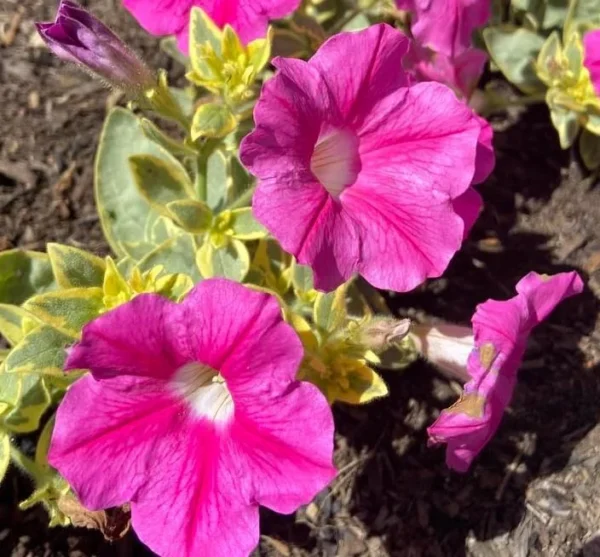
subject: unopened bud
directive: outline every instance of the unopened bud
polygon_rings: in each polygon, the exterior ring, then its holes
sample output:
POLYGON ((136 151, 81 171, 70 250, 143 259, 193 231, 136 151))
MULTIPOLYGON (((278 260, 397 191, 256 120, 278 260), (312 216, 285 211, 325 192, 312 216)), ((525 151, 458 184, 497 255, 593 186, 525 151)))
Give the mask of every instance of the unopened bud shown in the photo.
POLYGON ((382 352, 394 344, 399 342, 408 334, 411 324, 410 319, 398 319, 391 317, 377 317, 370 320, 358 329, 359 342, 364 346, 376 353, 382 352))
POLYGON ((37 30, 51 51, 62 60, 80 64, 115 87, 137 94, 155 85, 155 75, 109 28, 87 11, 74 2, 67 0, 61 0, 56 17, 55 22, 36 23, 37 30))

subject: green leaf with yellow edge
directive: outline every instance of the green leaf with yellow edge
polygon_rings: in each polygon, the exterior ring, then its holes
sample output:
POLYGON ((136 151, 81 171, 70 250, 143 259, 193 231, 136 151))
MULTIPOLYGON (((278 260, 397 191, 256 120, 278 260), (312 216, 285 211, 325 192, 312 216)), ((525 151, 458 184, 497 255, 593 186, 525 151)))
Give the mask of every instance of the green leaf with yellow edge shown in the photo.
POLYGON ((10 439, 7 433, 0 430, 0 483, 2 482, 5 476, 7 471, 10 464, 10 439))
POLYGON ((538 55, 535 70, 539 78, 545 83, 550 86, 553 82, 555 70, 554 69, 560 61, 562 54, 562 46, 559 31, 554 31, 545 41, 538 55))
POLYGON ((387 396, 388 392, 388 388, 382 378, 373 370, 369 366, 356 364, 347 374, 347 387, 343 388, 339 387, 334 391, 336 400, 351 404, 364 404, 381 397, 387 396))
POLYGON ((252 66, 256 75, 267 65, 271 56, 271 49, 274 33, 272 27, 269 27, 267 33, 266 38, 257 39, 249 43, 247 47, 247 51, 250 63, 252 66))
POLYGON ((51 397, 43 378, 36 373, 32 373, 21 377, 21 395, 18 405, 4 416, 2 422, 3 427, 15 433, 29 433, 35 431, 39 428, 41 417, 51 404, 51 397))
POLYGON ((268 234, 268 232, 253 216, 251 207, 244 207, 246 208, 236 209, 231 211, 232 219, 231 227, 233 231, 233 236, 238 239, 246 241, 264 239, 268 234))
POLYGON ((221 55, 224 60, 235 60, 244 55, 245 49, 238 36, 230 25, 226 24, 223 28, 221 39, 221 55))
POLYGON ((313 321, 321 328, 325 331, 331 332, 343 326, 345 323, 347 315, 346 308, 346 296, 348 283, 345 283, 332 292, 326 293, 319 292, 315 300, 313 314, 313 321))
POLYGON ((190 41, 189 48, 192 67, 195 69, 198 62, 198 56, 200 56, 199 47, 208 43, 217 53, 221 53, 221 39, 222 31, 201 8, 194 6, 191 10, 189 35, 190 41))
POLYGON ((151 155, 134 155, 129 158, 130 167, 136 187, 140 193, 156 211, 166 216, 171 216, 165 206, 171 202, 193 198, 194 194, 193 185, 187 173, 180 164, 151 155))
POLYGON ((5 369, 5 359, 1 365, 0 363, 0 415, 2 415, 8 408, 16 406, 18 404, 21 393, 21 375, 7 373, 5 369))
POLYGON ((166 208, 176 224, 180 226, 188 232, 195 234, 199 234, 204 232, 209 229, 213 218, 212 212, 208 206, 203 202, 191 199, 175 201, 167 203, 166 208))
POLYGON ((196 266, 196 245, 193 237, 188 234, 184 234, 175 238, 166 241, 151 252, 139 262, 139 268, 143 271, 148 271, 161 264, 170 273, 182 273, 190 276, 194 282, 198 282, 203 279, 196 266))
POLYGON ((95 178, 95 190, 96 202, 104 234, 113 251, 119 258, 129 255, 139 260, 139 253, 134 256, 130 246, 135 246, 148 239, 146 233, 150 224, 155 222, 159 215, 140 194, 130 168, 129 157, 137 155, 151 155, 179 168, 180 164, 172 155, 145 136, 137 117, 123 108, 115 108, 108 115, 102 133, 96 159, 95 178))
POLYGON ((246 246, 239 240, 231 238, 226 240, 224 244, 216 248, 207 236, 207 238, 198 251, 196 257, 196 262, 201 274, 204 278, 219 277, 223 277, 240 282, 244 279, 250 267, 250 258, 246 246))
POLYGON ((56 284, 48 256, 44 253, 16 249, 0 252, 0 303, 19 305, 32 295, 56 289, 56 284))
POLYGON ((20 343, 15 346, 5 361, 6 372, 10 373, 52 375, 62 376, 64 362, 66 354, 65 349, 74 342, 73 337, 65 334, 48 325, 42 325, 29 333, 20 343))
POLYGON ((570 0, 568 4, 569 6, 566 18, 564 21, 563 33, 566 38, 573 33, 578 32, 584 32, 593 28, 600 26, 600 10, 597 0, 570 0))
POLYGON ((71 288, 101 286, 103 279, 105 268, 105 264, 103 259, 85 251, 74 247, 53 243, 48 243, 47 248, 48 254, 54 275, 58 286, 65 289, 71 288))
POLYGON ((575 140, 580 129, 577 115, 574 111, 567 110, 557 106, 553 106, 549 102, 550 110, 550 114, 552 122, 559 135, 559 141, 562 149, 566 149, 570 147, 575 140))
POLYGON ((294 258, 291 264, 291 278, 294 288, 299 292, 310 292, 314 290, 314 280, 312 270, 310 267, 299 264, 294 258))
POLYGON ((198 152, 184 143, 171 137, 158 128, 152 121, 146 118, 142 118, 140 121, 140 125, 145 137, 157 144, 175 157, 196 157, 198 152))
POLYGON ((30 320, 29 328, 38 323, 37 318, 21 307, 7 304, 0 304, 0 333, 6 340, 12 346, 20 342, 26 334, 28 327, 25 321, 30 320))
POLYGON ((581 133, 579 140, 579 150, 583 161, 586 167, 590 170, 594 170, 600 167, 600 136, 594 134, 585 129, 581 133))
POLYGON ((228 192, 230 179, 229 172, 228 158, 221 149, 215 149, 209 156, 207 162, 207 173, 206 177, 207 183, 207 205, 214 211, 219 211, 226 205, 228 198, 228 192))
POLYGON ((238 124, 238 120, 229 107, 223 104, 211 103, 204 103, 197 109, 192 121, 191 132, 191 138, 195 141, 201 137, 216 138, 222 138, 234 131, 238 124))
POLYGON ((92 287, 88 288, 76 288, 43 294, 30 298, 22 307, 45 323, 73 338, 79 338, 83 326, 98 316, 104 308, 103 299, 103 289, 99 287, 92 287))
POLYGON ((505 77, 525 93, 530 94, 543 90, 544 86, 536 75, 534 68, 534 61, 544 44, 544 38, 532 31, 507 24, 485 28, 483 34, 486 46, 493 60, 505 77))

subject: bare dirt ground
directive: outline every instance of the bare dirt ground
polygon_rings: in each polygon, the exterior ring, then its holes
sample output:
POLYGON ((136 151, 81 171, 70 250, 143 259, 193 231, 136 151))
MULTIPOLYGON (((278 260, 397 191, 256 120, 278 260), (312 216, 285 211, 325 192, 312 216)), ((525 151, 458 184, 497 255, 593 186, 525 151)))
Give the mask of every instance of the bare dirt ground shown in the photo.
MULTIPOLYGON (((475 557, 600 556, 600 329, 598 322, 600 287, 600 192, 593 177, 586 176, 575 154, 561 151, 544 106, 493 117, 498 162, 493 176, 479 189, 486 200, 486 210, 446 276, 410 294, 388 299, 398 314, 416 317, 432 316, 468 323, 476 304, 490 297, 509 298, 518 279, 531 269, 547 274, 576 267, 587 278, 588 288, 583 295, 564 303, 534 334, 521 371, 517 393, 497 435, 466 476, 447 471, 442 450, 427 448, 425 429, 441 409, 457 398, 455 388, 424 363, 418 363, 402 374, 385 374, 392 396, 367 407, 338 406, 335 410, 338 431, 336 459, 341 474, 314 503, 290 518, 263 511, 260 555, 279 557, 338 556, 475 557)), ((107 254, 92 201, 93 158, 106 107, 123 100, 81 72, 54 59, 35 36, 33 20, 52 19, 55 3, 49 0, 2 0, 0 7, 0 249, 19 247, 42 250, 47 241, 58 241, 107 254)), ((111 546, 94 532, 78 529, 48 529, 43 509, 20 512, 16 506, 31 490, 26 479, 13 470, 0 488, 0 556, 127 556, 148 554, 131 534, 111 546)), ((84 1, 154 65, 168 67, 175 78, 182 70, 157 50, 157 42, 143 33, 116 0, 84 1)))

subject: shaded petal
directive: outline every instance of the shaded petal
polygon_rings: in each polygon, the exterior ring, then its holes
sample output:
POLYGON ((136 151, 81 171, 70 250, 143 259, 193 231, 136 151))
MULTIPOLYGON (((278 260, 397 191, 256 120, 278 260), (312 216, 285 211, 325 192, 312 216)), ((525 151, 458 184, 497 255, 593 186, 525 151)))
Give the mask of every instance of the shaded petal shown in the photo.
POLYGON ((592 31, 588 31, 583 37, 584 53, 584 66, 588 69, 590 76, 596 95, 600 96, 600 28, 592 31))
POLYGON ((481 126, 478 141, 476 153, 475 172, 473 178, 473 184, 479 184, 486 180, 493 170, 495 165, 495 154, 493 146, 493 129, 488 121, 474 113, 475 117, 481 126))
POLYGON ((453 200, 453 210, 464 222, 463 240, 467 237, 480 214, 483 205, 483 201, 479 193, 473 188, 469 188, 464 194, 453 200))
POLYGON ((150 33, 156 35, 169 35, 178 33, 183 29, 188 27, 189 23, 190 10, 193 5, 200 5, 194 0, 123 0, 123 4, 137 20, 144 29, 150 33))
POLYGON ((370 116, 372 106, 378 101, 401 87, 406 87, 409 83, 408 76, 402 67, 401 60, 409 48, 409 39, 399 31, 386 24, 377 24, 357 33, 343 32, 335 35, 326 41, 309 61, 310 65, 319 71, 344 119, 345 125, 358 125, 370 116), (352 53, 351 64, 348 58, 348 53, 352 53))

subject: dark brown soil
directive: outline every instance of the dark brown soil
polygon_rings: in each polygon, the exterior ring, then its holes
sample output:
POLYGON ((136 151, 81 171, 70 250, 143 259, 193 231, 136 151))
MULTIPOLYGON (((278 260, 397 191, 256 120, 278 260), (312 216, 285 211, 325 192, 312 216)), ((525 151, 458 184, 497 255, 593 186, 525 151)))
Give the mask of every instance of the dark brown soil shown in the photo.
MULTIPOLYGON (((457 256, 446 276, 411 294, 389 298, 397 313, 414 317, 432 316, 468 323, 476 304, 490 297, 511 297, 516 281, 531 269, 548 274, 577 267, 589 281, 585 294, 564 303, 533 335, 513 402, 497 435, 466 476, 453 473, 445 468, 443 450, 427 448, 425 428, 456 396, 456 388, 421 362, 402 374, 385 374, 392 396, 367 407, 338 406, 335 410, 338 431, 336 459, 341 473, 328 490, 294 517, 282 517, 266 511, 262 513, 262 541, 258 554, 273 556, 396 556, 477 557, 600 556, 600 329, 598 322, 600 287, 600 193, 593 178, 585 176, 575 154, 561 151, 544 107, 535 107, 495 119, 498 164, 492 177, 480 188, 487 207, 461 254, 457 256)), ((47 241, 58 241, 107 253, 94 208, 92 190, 92 161, 106 107, 122 100, 74 68, 59 63, 39 44, 32 21, 51 18, 55 3, 43 0, 2 0, 0 14, 0 250, 18 246, 42 250, 47 241)), ((111 546, 95 533, 79 529, 48 529, 42 508, 20 513, 16 504, 28 495, 28 481, 13 470, 0 490, 0 556, 38 556, 145 555, 133 534, 111 546)), ((118 0, 98 0, 86 3, 152 63, 179 71, 121 8, 118 0)))

